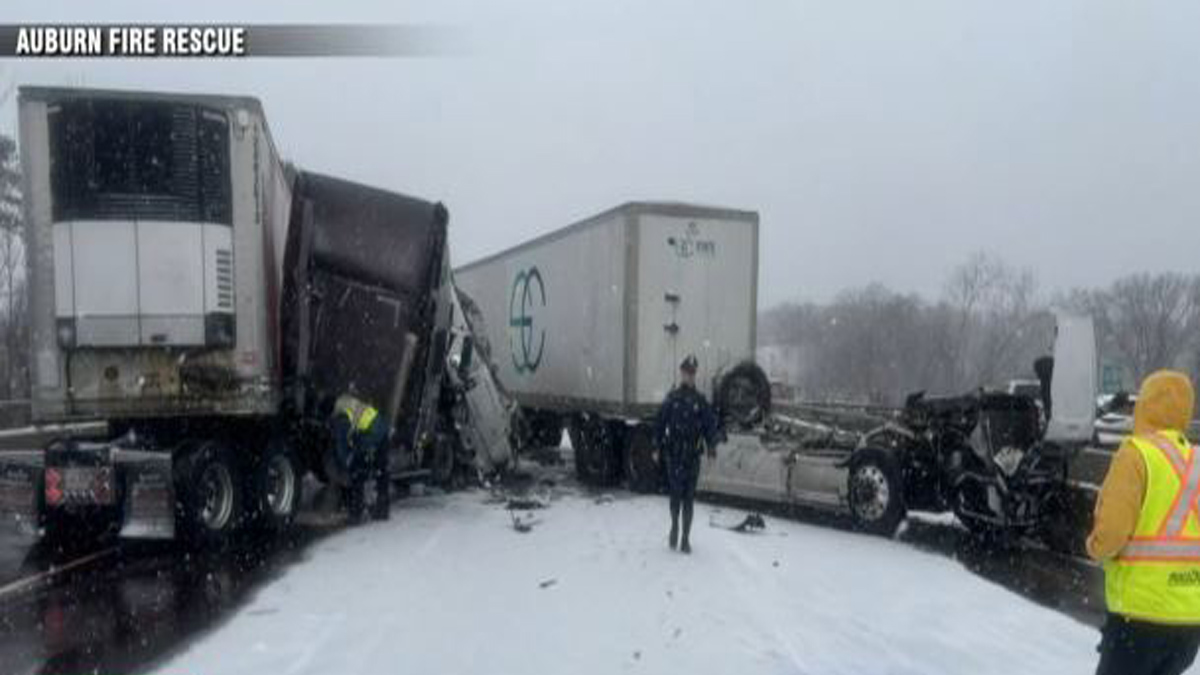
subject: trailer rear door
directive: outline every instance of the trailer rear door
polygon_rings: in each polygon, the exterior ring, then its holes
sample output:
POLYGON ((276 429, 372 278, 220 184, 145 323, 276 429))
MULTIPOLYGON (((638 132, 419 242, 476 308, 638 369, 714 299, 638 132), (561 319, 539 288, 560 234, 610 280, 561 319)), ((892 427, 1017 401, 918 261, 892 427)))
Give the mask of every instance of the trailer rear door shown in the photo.
POLYGON ((638 304, 636 403, 657 405, 674 384, 679 362, 689 353, 697 356, 700 366, 697 383, 707 395, 713 378, 741 360, 753 357, 755 342, 757 271, 757 219, 749 217, 727 218, 701 213, 694 215, 650 212, 638 215, 638 256, 636 300, 638 304))

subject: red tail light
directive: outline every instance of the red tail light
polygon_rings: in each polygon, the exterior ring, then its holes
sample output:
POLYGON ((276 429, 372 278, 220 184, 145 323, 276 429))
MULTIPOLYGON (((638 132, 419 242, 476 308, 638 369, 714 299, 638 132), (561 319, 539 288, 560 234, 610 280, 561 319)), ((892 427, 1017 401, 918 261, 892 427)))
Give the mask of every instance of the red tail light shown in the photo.
POLYGON ((54 505, 60 504, 63 499, 62 480, 62 474, 58 469, 48 468, 45 472, 45 497, 47 504, 54 505))

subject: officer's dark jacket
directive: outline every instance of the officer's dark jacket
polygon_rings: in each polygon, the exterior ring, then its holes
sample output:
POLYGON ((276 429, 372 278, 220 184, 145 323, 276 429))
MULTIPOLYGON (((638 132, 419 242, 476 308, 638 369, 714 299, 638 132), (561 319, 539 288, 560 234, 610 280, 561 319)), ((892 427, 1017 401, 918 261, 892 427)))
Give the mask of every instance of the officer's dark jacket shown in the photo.
POLYGON ((703 451, 700 441, 705 440, 711 448, 718 442, 718 416, 703 395, 692 386, 680 385, 673 389, 664 400, 657 417, 655 431, 655 443, 669 462, 691 462, 696 460, 703 451))

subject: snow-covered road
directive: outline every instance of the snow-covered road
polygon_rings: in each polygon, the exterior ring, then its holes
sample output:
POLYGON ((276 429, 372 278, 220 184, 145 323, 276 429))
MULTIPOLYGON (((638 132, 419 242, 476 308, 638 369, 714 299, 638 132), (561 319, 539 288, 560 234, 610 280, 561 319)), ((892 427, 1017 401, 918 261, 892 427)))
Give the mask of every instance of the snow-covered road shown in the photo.
POLYGON ((666 550, 666 506, 660 498, 625 496, 605 499, 567 488, 545 509, 531 513, 539 522, 528 534, 514 531, 506 508, 480 491, 412 498, 397 503, 392 520, 343 531, 316 544, 302 561, 267 586, 229 621, 160 667, 160 673, 285 674, 416 672, 425 673, 611 673, 621 671, 701 674, 756 673, 1084 673, 1095 668, 1097 631, 970 574, 954 561, 895 542, 770 517, 765 533, 741 534, 709 525, 737 522, 741 511, 698 504, 693 556, 666 550))

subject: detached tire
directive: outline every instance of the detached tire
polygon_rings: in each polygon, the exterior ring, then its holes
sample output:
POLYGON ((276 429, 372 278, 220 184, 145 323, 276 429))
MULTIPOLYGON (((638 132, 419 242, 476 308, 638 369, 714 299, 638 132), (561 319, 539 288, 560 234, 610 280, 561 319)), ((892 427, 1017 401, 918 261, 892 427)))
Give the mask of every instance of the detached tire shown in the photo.
POLYGON ((179 484, 180 497, 178 501, 181 512, 179 520, 187 537, 194 542, 203 545, 219 545, 228 540, 243 517, 243 486, 237 466, 228 447, 219 442, 211 441, 202 444, 185 459, 184 479, 179 484))
POLYGON ((625 471, 630 490, 638 493, 647 494, 659 492, 662 481, 662 471, 658 452, 654 445, 653 432, 649 425, 639 424, 630 431, 625 456, 625 471))
POLYGON ((904 517, 906 510, 903 498, 903 486, 900 472, 894 460, 883 451, 867 449, 861 452, 851 463, 848 478, 848 495, 850 512, 855 528, 863 532, 888 537, 893 535, 904 517))
POLYGON ((254 468, 249 485, 249 502, 253 504, 251 514, 256 524, 269 531, 278 532, 288 529, 293 523, 302 500, 303 473, 296 455, 285 441, 279 438, 272 438, 268 443, 263 456, 254 468))
POLYGON ((769 381, 764 371, 752 361, 746 361, 737 365, 720 378, 714 399, 717 408, 724 419, 744 429, 753 427, 763 422, 771 408, 771 391, 769 381))

